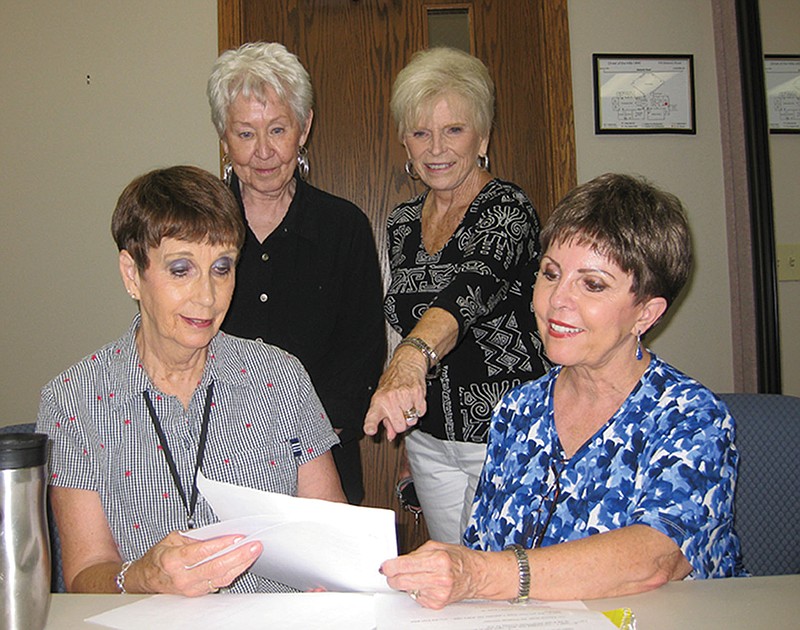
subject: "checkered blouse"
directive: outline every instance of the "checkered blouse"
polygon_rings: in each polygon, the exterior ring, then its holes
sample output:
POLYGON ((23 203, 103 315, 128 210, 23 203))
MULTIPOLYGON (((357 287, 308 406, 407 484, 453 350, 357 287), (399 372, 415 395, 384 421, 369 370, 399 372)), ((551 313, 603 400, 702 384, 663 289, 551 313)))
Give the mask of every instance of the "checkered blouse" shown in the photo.
MULTIPOLYGON (((219 334, 211 341, 205 372, 186 410, 178 398, 166 395, 153 385, 142 367, 133 339, 141 321, 137 315, 126 335, 85 358, 51 381, 43 390, 36 430, 50 434, 50 485, 97 491, 123 560, 136 559, 173 530, 186 530, 188 516, 171 477, 142 393, 148 391, 174 457, 185 492, 190 495, 206 389, 213 380, 214 388, 207 445, 201 472, 208 478, 267 491, 296 494, 298 467, 327 451, 338 442, 307 374, 298 359, 273 346, 219 334)), ((246 573, 229 588, 233 592, 291 591, 289 587, 246 573)), ((199 496, 194 519, 201 526, 218 521, 207 503, 199 496)))

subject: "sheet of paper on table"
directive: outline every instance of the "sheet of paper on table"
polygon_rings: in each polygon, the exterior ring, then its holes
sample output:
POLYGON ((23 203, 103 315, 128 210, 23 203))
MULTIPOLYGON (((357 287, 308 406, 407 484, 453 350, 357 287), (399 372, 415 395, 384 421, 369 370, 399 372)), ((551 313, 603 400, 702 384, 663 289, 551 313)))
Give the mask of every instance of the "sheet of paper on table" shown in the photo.
POLYGON ((199 490, 222 522, 187 532, 193 538, 204 540, 227 534, 240 534, 246 536, 237 546, 259 539, 265 549, 250 571, 303 591, 317 588, 341 592, 391 592, 384 578, 378 570, 384 560, 397 556, 395 513, 391 510, 356 506, 313 499, 300 498, 241 487, 208 479, 199 474, 197 482, 199 490))
POLYGON ((401 628, 423 628, 427 630, 473 630, 490 628, 494 630, 525 630, 533 628, 567 630, 619 630, 602 612, 590 611, 581 601, 556 602, 545 602, 532 600, 519 604, 512 604, 508 602, 466 601, 452 604, 441 610, 432 610, 421 607, 406 594, 375 594, 376 626, 378 630, 401 628))
POLYGON ((117 630, 140 630, 144 628, 168 628, 172 630, 217 630, 227 628, 242 630, 277 628, 284 630, 307 630, 311 628, 324 628, 332 630, 375 630, 374 596, 370 594, 346 593, 282 593, 266 595, 223 594, 192 598, 170 595, 157 595, 90 617, 85 621, 117 630))
POLYGON ((118 630, 168 627, 172 630, 200 630, 226 628, 245 630, 260 628, 280 628, 284 630, 306 630, 310 628, 324 628, 332 630, 389 630, 418 627, 427 629, 466 630, 491 628, 495 630, 526 630, 531 628, 567 630, 614 630, 615 626, 600 613, 587 610, 583 602, 530 602, 519 606, 503 602, 462 602, 438 611, 424 609, 405 594, 315 593, 244 595, 223 594, 194 598, 166 595, 156 595, 92 617, 86 621, 118 630))

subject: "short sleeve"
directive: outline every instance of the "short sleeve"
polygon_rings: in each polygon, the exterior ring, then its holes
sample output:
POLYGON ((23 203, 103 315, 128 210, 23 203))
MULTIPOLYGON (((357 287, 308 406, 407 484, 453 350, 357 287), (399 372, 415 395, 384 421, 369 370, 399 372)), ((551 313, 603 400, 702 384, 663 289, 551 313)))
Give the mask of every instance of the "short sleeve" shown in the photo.
POLYGON ((36 430, 49 436, 48 448, 49 452, 49 484, 55 486, 97 491, 98 470, 92 461, 91 450, 88 444, 85 428, 82 422, 84 413, 76 404, 68 402, 72 397, 65 392, 58 393, 51 385, 43 389, 37 419, 36 430))
POLYGON ((736 559, 728 544, 732 533, 732 508, 738 455, 733 445, 734 431, 733 419, 721 403, 709 399, 708 404, 686 412, 674 407, 668 413, 675 414, 685 413, 686 417, 673 423, 674 429, 664 436, 651 456, 647 469, 642 475, 640 492, 631 515, 631 524, 647 524, 674 540, 693 567, 692 577, 711 577, 719 575, 732 575, 736 559))
POLYGON ((295 454, 299 465, 306 463, 323 454, 339 443, 326 412, 315 390, 307 373, 297 358, 292 357, 298 371, 297 408, 297 417, 293 420, 301 451, 295 454))

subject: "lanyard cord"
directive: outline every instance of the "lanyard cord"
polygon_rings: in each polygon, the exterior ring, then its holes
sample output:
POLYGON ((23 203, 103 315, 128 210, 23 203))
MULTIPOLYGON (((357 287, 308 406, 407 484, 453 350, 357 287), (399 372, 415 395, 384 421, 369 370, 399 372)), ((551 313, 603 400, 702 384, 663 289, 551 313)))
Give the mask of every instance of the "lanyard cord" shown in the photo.
POLYGON ((197 476, 204 458, 213 392, 213 381, 207 388, 202 423, 195 465, 191 496, 188 503, 177 469, 176 462, 168 445, 164 431, 148 392, 144 390, 143 395, 155 430, 157 434, 169 468, 174 484, 178 491, 187 514, 187 524, 189 529, 193 529, 195 525, 194 516, 198 493, 197 484, 197 476))

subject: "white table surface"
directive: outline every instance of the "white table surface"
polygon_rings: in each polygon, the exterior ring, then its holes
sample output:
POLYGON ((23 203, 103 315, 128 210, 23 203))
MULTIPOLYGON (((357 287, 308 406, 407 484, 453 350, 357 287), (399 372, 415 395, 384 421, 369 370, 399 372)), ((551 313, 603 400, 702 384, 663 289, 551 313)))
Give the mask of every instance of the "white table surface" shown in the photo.
MULTIPOLYGON (((637 620, 638 630, 690 630, 785 629, 800 628, 800 575, 672 582, 654 591, 626 597, 586 601, 586 605, 593 610, 602 611, 625 607, 632 608, 637 620)), ((47 630, 71 630, 77 628, 100 628, 83 620, 88 617, 132 602, 147 596, 127 595, 88 595, 54 594, 51 599, 47 630)), ((253 597, 269 597, 269 595, 253 595, 253 597)))

